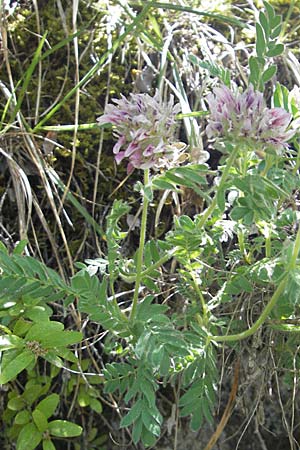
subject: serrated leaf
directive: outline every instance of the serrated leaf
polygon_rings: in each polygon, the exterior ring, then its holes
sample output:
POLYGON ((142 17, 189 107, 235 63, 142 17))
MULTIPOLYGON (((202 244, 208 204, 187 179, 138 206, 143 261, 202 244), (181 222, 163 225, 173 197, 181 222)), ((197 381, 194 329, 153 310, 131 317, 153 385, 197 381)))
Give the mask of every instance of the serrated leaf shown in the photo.
POLYGON ((48 429, 51 436, 66 438, 71 437, 76 437, 81 435, 82 431, 82 427, 78 425, 68 421, 64 420, 54 420, 54 421, 48 423, 48 429))

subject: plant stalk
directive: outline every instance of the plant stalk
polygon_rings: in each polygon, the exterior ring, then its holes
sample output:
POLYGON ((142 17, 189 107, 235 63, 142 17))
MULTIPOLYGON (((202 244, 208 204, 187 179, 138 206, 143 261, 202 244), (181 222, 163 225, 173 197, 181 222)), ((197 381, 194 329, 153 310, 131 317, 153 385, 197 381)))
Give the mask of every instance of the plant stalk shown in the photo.
MULTIPOLYGON (((136 276, 134 292, 132 306, 130 316, 130 320, 133 321, 135 317, 137 308, 139 291, 142 278, 143 256, 145 240, 146 233, 147 217, 148 207, 149 201, 144 193, 143 200, 143 204, 141 224, 139 246, 137 256, 136 276)), ((149 183, 149 169, 144 170, 144 186, 146 187, 149 183)))
MULTIPOLYGON (((220 182, 217 188, 219 192, 220 191, 221 191, 227 179, 230 170, 235 160, 240 149, 239 146, 235 146, 232 151, 228 159, 224 170, 221 177, 220 182)), ((211 203, 204 212, 198 225, 200 229, 201 228, 205 225, 206 222, 209 218, 217 205, 217 195, 216 193, 211 203)))
POLYGON ((291 258, 286 270, 284 276, 281 281, 270 300, 263 311, 258 319, 249 329, 237 334, 221 336, 211 336, 209 341, 222 342, 229 342, 242 340, 254 334, 265 321, 276 304, 278 300, 283 293, 286 287, 289 277, 289 273, 296 268, 297 260, 300 250, 300 228, 299 226, 297 233, 291 258))

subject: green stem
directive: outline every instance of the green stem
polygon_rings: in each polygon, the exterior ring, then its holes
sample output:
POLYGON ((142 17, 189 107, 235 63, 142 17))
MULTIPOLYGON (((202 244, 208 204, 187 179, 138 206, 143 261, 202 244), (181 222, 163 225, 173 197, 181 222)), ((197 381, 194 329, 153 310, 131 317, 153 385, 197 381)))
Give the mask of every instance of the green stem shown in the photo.
POLYGON ((295 241, 292 255, 288 267, 287 272, 291 271, 295 269, 297 264, 297 260, 300 250, 300 227, 298 227, 298 231, 297 232, 295 241))
POLYGON ((247 338, 254 334, 265 321, 276 304, 278 300, 284 291, 288 280, 288 273, 286 273, 267 305, 258 319, 249 329, 237 334, 230 335, 214 336, 210 336, 210 341, 221 342, 229 342, 242 340, 247 338))
MULTIPOLYGON (((230 155, 228 159, 224 170, 221 177, 220 182, 217 188, 219 192, 220 191, 222 190, 227 179, 230 170, 233 165, 233 164, 240 149, 239 146, 235 146, 232 150, 230 155)), ((201 228, 205 225, 206 222, 209 218, 217 205, 217 194, 216 194, 213 199, 211 203, 202 215, 201 219, 198 225, 200 229, 201 228)))
POLYGON ((289 276, 290 271, 296 269, 297 260, 300 250, 300 226, 297 232, 292 255, 283 278, 274 293, 269 302, 256 322, 249 329, 237 334, 232 335, 218 336, 211 336, 209 341, 224 342, 229 342, 242 340, 254 334, 259 328, 266 320, 280 297, 283 293, 287 284, 289 276))
MULTIPOLYGON (((143 206, 141 224, 139 246, 137 256, 136 275, 135 286, 132 305, 130 316, 130 320, 133 321, 135 317, 138 300, 139 291, 143 273, 142 272, 143 260, 143 256, 145 240, 146 232, 147 218, 148 206, 149 202, 144 193, 143 202, 143 206)), ((144 186, 146 187, 149 183, 149 169, 144 170, 144 186)))
MULTIPOLYGON (((205 326, 206 324, 206 322, 208 311, 207 305, 203 296, 201 289, 200 289, 195 276, 192 270, 191 271, 191 275, 194 283, 194 287, 197 294, 199 298, 201 304, 204 320, 205 326)), ((201 322, 202 324, 202 319, 201 322)), ((194 306, 196 306, 195 304, 194 306)), ((198 314, 197 315, 198 317, 198 314)))
POLYGON ((270 234, 266 237, 265 242, 265 254, 266 258, 271 258, 271 252, 272 248, 271 243, 271 230, 269 230, 269 232, 270 234))
POLYGON ((244 259, 247 264, 251 264, 251 259, 249 256, 245 247, 245 243, 244 236, 243 232, 239 229, 237 234, 239 247, 240 247, 241 254, 243 255, 244 259))

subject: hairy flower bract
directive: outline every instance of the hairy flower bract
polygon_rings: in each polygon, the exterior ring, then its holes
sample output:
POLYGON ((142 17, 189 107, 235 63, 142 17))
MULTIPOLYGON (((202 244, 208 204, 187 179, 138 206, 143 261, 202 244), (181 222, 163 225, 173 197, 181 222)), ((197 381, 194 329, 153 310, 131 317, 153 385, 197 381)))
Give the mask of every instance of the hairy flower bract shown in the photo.
POLYGON ((261 92, 254 91, 253 87, 251 84, 248 89, 242 93, 233 93, 227 86, 216 87, 213 91, 213 93, 208 95, 207 100, 210 111, 210 118, 206 130, 207 134, 209 138, 219 138, 236 143, 246 142, 250 146, 258 150, 264 150, 272 148, 279 152, 287 147, 287 141, 296 133, 292 130, 287 130, 292 117, 285 109, 277 107, 273 108, 268 108, 261 92))
POLYGON ((130 94, 129 100, 123 96, 119 99, 113 99, 113 104, 107 104, 103 115, 96 120, 101 124, 110 123, 114 126, 113 134, 119 139, 112 150, 115 155, 115 159, 118 165, 124 158, 128 158, 129 162, 127 168, 128 173, 132 172, 135 168, 145 169, 152 168, 156 169, 160 167, 170 167, 178 156, 177 147, 172 145, 175 141, 176 122, 175 118, 180 110, 180 105, 174 105, 174 99, 172 94, 168 102, 162 101, 158 89, 153 98, 148 94, 130 94))

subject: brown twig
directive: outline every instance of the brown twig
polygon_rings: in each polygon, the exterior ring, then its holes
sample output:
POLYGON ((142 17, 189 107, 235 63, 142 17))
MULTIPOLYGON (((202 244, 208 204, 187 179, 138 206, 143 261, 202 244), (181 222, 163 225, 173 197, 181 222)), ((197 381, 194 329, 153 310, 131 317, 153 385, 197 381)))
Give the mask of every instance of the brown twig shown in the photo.
POLYGON ((229 398, 225 409, 221 419, 214 433, 211 437, 209 441, 204 450, 211 450, 218 440, 230 417, 234 404, 238 388, 239 374, 240 364, 239 360, 235 363, 234 373, 234 377, 232 386, 229 398))

